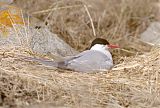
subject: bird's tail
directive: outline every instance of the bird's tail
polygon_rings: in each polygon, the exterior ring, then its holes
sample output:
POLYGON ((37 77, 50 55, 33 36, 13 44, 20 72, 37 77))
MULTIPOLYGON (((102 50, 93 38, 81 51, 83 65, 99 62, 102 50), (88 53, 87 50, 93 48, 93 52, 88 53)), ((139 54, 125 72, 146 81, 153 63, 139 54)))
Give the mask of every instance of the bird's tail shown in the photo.
POLYGON ((51 60, 47 60, 39 58, 29 57, 23 57, 22 59, 25 61, 29 61, 38 62, 39 63, 47 66, 58 67, 58 62, 53 61, 51 60))

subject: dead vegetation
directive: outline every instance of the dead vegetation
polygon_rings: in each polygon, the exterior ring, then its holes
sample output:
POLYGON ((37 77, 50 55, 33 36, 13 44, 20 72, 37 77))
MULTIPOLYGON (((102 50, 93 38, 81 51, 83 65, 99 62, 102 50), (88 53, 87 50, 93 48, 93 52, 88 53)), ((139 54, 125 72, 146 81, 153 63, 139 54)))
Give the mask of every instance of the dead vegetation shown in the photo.
POLYGON ((134 38, 139 37, 140 33, 143 32, 150 23, 155 20, 155 13, 154 4, 157 0, 102 0, 98 1, 94 0, 83 0, 79 1, 75 0, 48 0, 47 2, 44 0, 40 0, 37 2, 34 0, 15 0, 15 3, 20 6, 25 8, 29 13, 43 21, 49 28, 52 32, 56 33, 64 40, 76 49, 80 51, 85 49, 89 45, 89 41, 96 37, 103 37, 109 39, 111 42, 120 44, 128 53, 127 54, 131 57, 126 57, 126 52, 122 57, 118 57, 117 62, 119 63, 111 71, 100 72, 88 74, 50 68, 31 62, 26 62, 22 59, 16 56, 19 55, 25 55, 26 57, 25 49, 19 48, 18 49, 12 48, 8 48, 0 49, 0 106, 19 107, 24 107, 27 105, 41 103, 51 103, 51 106, 60 107, 64 107, 95 108, 99 107, 116 108, 131 107, 129 108, 142 107, 160 107, 159 89, 160 85, 159 75, 160 49, 158 48, 153 48, 151 52, 143 54, 145 51, 149 51, 145 45, 149 45, 134 38), (137 47, 137 42, 142 43, 137 47), (130 39, 129 36, 131 36, 135 39, 130 39), (138 52, 144 55, 137 55, 138 52))
POLYGON ((19 49, 10 52, 2 53, 7 49, 1 49, 1 53, 0 78, 0 82, 1 104, 5 105, 9 105, 11 107, 20 107, 25 106, 30 104, 43 103, 52 103, 51 106, 60 106, 85 108, 90 107, 94 108, 101 107, 118 108, 125 107, 159 107, 160 103, 159 92, 160 83, 159 76, 160 49, 156 48, 149 53, 143 55, 130 58, 123 58, 123 62, 120 64, 115 66, 112 70, 103 72, 91 73, 92 74, 74 72, 70 71, 62 70, 51 68, 46 67, 42 65, 38 65, 37 63, 23 61, 23 59, 17 58, 17 55, 22 53, 23 50, 19 51, 19 49))
MULTIPOLYGON (((139 34, 144 31, 151 21, 155 20, 155 8, 153 4, 157 2, 157 0, 140 0, 142 1, 136 0, 102 0, 98 1, 94 0, 61 0, 59 1, 55 0, 51 0, 47 1, 41 0, 38 2, 33 1, 35 0, 28 0, 27 2, 24 0, 16 0, 15 2, 21 7, 23 7, 33 16, 37 17, 43 21, 49 28, 52 31, 57 34, 74 48, 78 50, 83 50, 90 44, 89 42, 94 39, 92 38, 99 37, 103 37, 108 39, 112 42, 117 43, 125 38, 129 36, 135 37, 139 37, 139 34), (26 4, 23 3, 26 2, 26 4)), ((125 46, 125 42, 124 41, 121 45, 121 46, 125 46)))
MULTIPOLYGON (((94 38, 99 37, 107 38, 111 43, 115 43, 120 45, 123 49, 119 51, 112 51, 115 60, 119 59, 121 55, 126 56, 130 56, 139 54, 143 54, 145 52, 150 50, 151 46, 146 43, 142 42, 137 39, 140 35, 148 26, 152 21, 156 20, 156 14, 157 10, 155 7, 155 3, 157 3, 157 0, 140 0, 142 1, 136 0, 102 0, 98 1, 94 0, 59 0, 61 1, 51 0, 47 1, 41 0, 38 3, 33 0, 28 0, 27 2, 25 0, 15 0, 17 5, 24 8, 31 15, 40 19, 52 32, 56 33, 59 37, 65 41, 74 48, 79 51, 82 51, 89 47, 90 43, 94 38), (27 3, 25 4, 23 2, 27 3)), ((114 62, 117 63, 119 62, 114 62)))

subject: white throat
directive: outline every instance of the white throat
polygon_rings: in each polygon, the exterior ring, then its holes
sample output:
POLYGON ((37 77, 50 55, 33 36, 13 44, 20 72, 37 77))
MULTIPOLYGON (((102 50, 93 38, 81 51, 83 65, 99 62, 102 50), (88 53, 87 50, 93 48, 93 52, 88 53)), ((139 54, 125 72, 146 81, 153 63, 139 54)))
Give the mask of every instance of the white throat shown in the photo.
POLYGON ((112 56, 107 47, 105 46, 107 45, 95 44, 96 45, 92 46, 90 50, 95 50, 100 52, 104 54, 108 57, 111 59, 109 60, 112 60, 112 56))

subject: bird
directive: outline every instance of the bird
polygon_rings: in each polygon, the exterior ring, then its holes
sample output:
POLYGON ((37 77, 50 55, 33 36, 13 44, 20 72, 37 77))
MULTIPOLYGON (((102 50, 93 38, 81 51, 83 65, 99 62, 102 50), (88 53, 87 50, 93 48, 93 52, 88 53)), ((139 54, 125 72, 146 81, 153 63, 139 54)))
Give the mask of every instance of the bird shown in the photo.
POLYGON ((68 57, 61 61, 56 61, 46 60, 35 58, 26 58, 29 60, 38 62, 47 66, 51 66, 62 69, 67 69, 79 72, 96 72, 102 70, 108 70, 112 68, 113 66, 113 61, 112 56, 109 50, 109 49, 114 48, 121 48, 117 45, 113 45, 109 43, 106 39, 102 38, 97 38, 93 40, 90 46, 89 50, 86 50, 76 55, 68 57))

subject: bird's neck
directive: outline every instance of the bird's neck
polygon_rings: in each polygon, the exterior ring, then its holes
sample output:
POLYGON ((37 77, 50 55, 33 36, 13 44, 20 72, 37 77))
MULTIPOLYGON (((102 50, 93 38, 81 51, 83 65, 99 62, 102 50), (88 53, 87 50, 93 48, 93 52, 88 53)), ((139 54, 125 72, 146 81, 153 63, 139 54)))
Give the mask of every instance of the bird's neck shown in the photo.
POLYGON ((104 54, 109 58, 111 59, 109 60, 112 60, 112 56, 109 50, 101 49, 95 48, 93 47, 89 50, 93 50, 98 51, 104 54))

